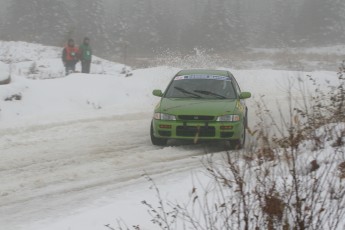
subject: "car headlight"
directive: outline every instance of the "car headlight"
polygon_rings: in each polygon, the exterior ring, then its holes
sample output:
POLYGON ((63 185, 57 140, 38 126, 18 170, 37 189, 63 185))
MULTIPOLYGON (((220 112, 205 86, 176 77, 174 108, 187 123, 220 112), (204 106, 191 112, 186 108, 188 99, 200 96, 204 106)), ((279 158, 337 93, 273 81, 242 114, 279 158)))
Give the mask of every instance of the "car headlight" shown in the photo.
POLYGON ((218 116, 217 121, 226 122, 231 122, 240 121, 240 116, 238 115, 224 115, 219 117, 218 116))
POLYGON ((160 113, 154 113, 154 119, 159 120, 176 120, 176 116, 168 114, 160 113))

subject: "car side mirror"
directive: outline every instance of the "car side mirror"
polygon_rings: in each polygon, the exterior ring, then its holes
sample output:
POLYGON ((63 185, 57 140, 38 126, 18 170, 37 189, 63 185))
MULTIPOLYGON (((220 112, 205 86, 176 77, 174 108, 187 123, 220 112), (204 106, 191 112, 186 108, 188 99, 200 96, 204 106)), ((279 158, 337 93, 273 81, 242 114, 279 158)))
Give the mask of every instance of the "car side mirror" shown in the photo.
POLYGON ((251 97, 251 93, 249 92, 242 92, 239 97, 241 99, 246 99, 251 97))
POLYGON ((162 91, 157 89, 156 89, 154 90, 153 90, 152 94, 155 96, 160 97, 164 96, 163 95, 162 91))

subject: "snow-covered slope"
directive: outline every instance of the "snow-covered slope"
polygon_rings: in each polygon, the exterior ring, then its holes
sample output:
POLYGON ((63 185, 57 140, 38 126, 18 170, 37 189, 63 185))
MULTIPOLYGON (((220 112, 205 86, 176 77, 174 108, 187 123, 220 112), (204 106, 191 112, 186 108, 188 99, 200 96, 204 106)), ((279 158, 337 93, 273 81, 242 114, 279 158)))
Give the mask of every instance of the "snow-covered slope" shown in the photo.
MULTIPOLYGON (((62 48, 56 47, 44 46, 40 44, 35 44, 23 42, 10 42, 0 41, 0 63, 8 65, 8 69, 10 69, 11 75, 22 76, 34 79, 47 79, 64 77, 64 68, 61 60, 62 48)), ((97 57, 93 57, 91 73, 100 74, 114 75, 116 76, 120 74, 125 66, 121 64, 115 63, 97 57)), ((81 69, 80 62, 77 66, 77 71, 81 69)))
POLYGON ((2 110, 0 114, 0 119, 9 126, 18 125, 22 122, 44 123, 69 119, 73 119, 91 116, 99 116, 110 113, 123 114, 136 112, 144 110, 150 110, 155 100, 151 93, 153 87, 159 87, 165 84, 175 70, 157 68, 150 71, 141 70, 135 71, 134 76, 126 78, 120 74, 115 75, 77 74, 72 74, 67 77, 48 80, 33 80, 20 76, 13 77, 11 84, 1 86, 0 97, 0 106, 2 110))
MULTIPOLYGON (((0 76, 8 76, 11 75, 12 80, 11 84, 1 86, 0 91, 0 118, 2 122, 9 126, 13 125, 12 120, 17 126, 22 122, 30 122, 38 123, 67 119, 65 118, 74 119, 77 114, 83 117, 96 111, 103 111, 98 113, 99 114, 107 110, 112 109, 119 113, 142 110, 142 106, 148 106, 144 98, 151 97, 151 92, 145 86, 152 82, 159 83, 160 79, 164 79, 164 73, 157 68, 157 74, 143 70, 136 71, 136 75, 140 75, 145 80, 138 83, 136 76, 132 78, 127 79, 123 69, 130 72, 130 68, 120 64, 111 62, 95 57, 92 63, 91 74, 85 75, 76 73, 65 77, 64 73, 64 69, 60 58, 61 54, 61 49, 56 47, 49 47, 37 44, 33 44, 22 42, 0 42, 0 76), (142 98, 143 89, 147 91, 142 98), (129 103, 131 101, 140 103, 129 103)), ((77 68, 80 67, 78 63, 77 68)))

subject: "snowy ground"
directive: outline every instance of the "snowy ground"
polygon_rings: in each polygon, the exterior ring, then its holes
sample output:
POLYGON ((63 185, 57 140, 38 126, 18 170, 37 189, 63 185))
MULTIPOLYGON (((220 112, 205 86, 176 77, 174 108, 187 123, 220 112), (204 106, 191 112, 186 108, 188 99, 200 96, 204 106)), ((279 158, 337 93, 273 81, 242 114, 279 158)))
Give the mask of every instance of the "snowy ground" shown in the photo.
MULTIPOLYGON (((73 74, 64 78, 58 49, 23 43, 0 43, 7 51, 0 57, 4 65, 12 65, 12 84, 0 85, 0 225, 0 229, 51 230, 97 230, 105 229, 104 224, 115 224, 117 219, 122 218, 129 224, 139 224, 146 229, 153 229, 145 209, 140 203, 143 200, 154 200, 155 194, 149 188, 150 184, 142 177, 142 173, 149 173, 155 179, 166 197, 172 200, 183 197, 191 186, 191 176, 199 173, 202 168, 201 161, 208 154, 224 152, 223 142, 211 146, 204 144, 192 145, 176 142, 164 148, 156 147, 150 143, 149 129, 153 108, 158 101, 151 93, 154 88, 164 89, 171 78, 179 70, 175 68, 162 67, 135 70, 132 77, 125 77, 121 72, 123 65, 97 59, 93 64, 93 75, 73 74), (35 63, 37 67, 37 73, 29 73, 30 67, 35 63), (18 94, 21 98, 11 97, 18 94)), ((288 110, 287 93, 290 84, 294 99, 301 99, 299 83, 307 80, 307 75, 311 75, 321 82, 336 81, 336 73, 324 71, 310 73, 273 70, 234 70, 229 68, 238 80, 242 90, 252 92, 253 98, 247 101, 250 111, 249 119, 251 127, 255 122, 255 102, 263 97, 271 111, 277 111, 277 105, 282 106, 283 112, 288 110)))

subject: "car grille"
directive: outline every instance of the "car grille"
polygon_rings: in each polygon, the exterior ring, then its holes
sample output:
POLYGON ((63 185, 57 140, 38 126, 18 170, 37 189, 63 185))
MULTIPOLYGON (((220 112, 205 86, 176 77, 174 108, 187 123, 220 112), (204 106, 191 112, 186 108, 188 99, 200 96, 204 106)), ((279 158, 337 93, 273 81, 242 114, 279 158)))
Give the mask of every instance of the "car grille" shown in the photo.
POLYGON ((159 135, 162 136, 167 137, 171 136, 171 131, 158 131, 159 135))
POLYGON ((202 127, 188 126, 178 126, 176 129, 176 134, 177 136, 188 137, 193 137, 197 135, 197 132, 199 137, 214 137, 215 135, 215 127, 206 126, 202 127))
POLYGON ((204 116, 200 115, 202 116, 196 115, 179 115, 178 118, 180 120, 192 120, 196 121, 194 120, 201 121, 211 121, 215 119, 215 117, 213 116, 204 116))
POLYGON ((221 137, 224 138, 231 138, 232 137, 234 133, 232 132, 221 132, 221 137))

